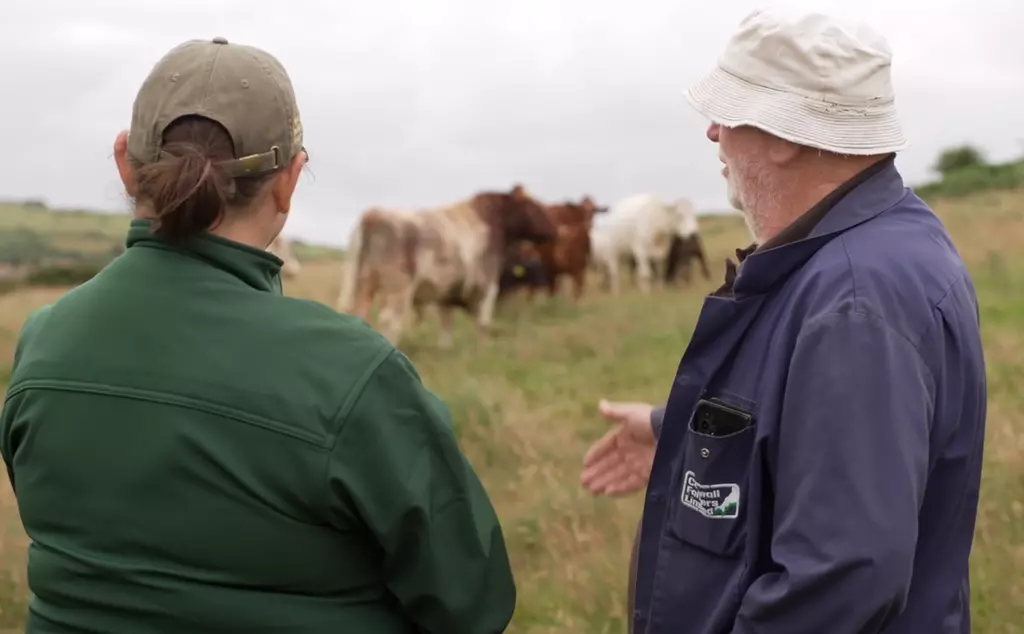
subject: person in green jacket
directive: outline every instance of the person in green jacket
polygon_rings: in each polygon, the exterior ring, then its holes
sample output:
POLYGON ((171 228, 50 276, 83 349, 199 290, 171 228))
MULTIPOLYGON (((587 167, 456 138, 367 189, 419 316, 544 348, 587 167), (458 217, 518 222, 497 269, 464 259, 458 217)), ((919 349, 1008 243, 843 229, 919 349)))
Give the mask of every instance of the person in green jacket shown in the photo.
POLYGON ((184 634, 224 633, 481 634, 505 631, 515 609, 515 584, 498 518, 478 477, 459 450, 447 408, 423 383, 409 360, 363 322, 317 303, 282 296, 281 260, 264 250, 284 227, 296 183, 307 160, 292 83, 278 60, 262 50, 217 39, 179 44, 157 63, 137 94, 130 131, 115 139, 115 161, 128 195, 136 202, 124 252, 95 277, 30 316, 20 336, 0 424, 0 447, 29 537, 29 633, 184 634))

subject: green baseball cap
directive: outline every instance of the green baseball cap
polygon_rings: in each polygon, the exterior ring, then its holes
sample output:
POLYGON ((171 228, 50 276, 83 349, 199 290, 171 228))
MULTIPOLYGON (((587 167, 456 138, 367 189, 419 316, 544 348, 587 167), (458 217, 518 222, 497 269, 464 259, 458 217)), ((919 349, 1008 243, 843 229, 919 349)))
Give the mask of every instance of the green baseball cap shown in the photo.
POLYGON ((230 43, 220 36, 209 40, 191 40, 174 47, 156 63, 137 94, 128 139, 128 153, 144 165, 159 159, 164 131, 174 121, 184 116, 197 115, 211 119, 225 128, 233 140, 236 158, 219 164, 232 177, 261 175, 290 164, 297 153, 303 150, 303 132, 292 84, 285 69, 275 57, 255 47, 230 43))

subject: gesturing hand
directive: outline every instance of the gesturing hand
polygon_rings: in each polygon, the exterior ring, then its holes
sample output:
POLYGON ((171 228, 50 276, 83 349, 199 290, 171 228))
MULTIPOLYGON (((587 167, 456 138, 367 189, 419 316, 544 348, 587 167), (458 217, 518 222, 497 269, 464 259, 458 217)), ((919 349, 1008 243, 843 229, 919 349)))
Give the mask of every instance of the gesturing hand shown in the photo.
POLYGON ((637 402, 610 402, 601 399, 598 411, 615 426, 589 448, 584 458, 581 482, 585 488, 598 495, 618 496, 632 493, 645 487, 649 479, 656 445, 650 419, 653 405, 637 402))

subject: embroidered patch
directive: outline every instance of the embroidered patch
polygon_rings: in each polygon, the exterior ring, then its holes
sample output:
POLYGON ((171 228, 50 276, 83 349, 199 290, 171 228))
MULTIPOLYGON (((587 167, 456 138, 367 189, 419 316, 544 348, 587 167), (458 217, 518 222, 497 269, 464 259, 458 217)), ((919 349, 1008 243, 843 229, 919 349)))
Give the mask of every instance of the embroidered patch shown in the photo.
POLYGON ((684 474, 681 498, 682 504, 694 510, 708 518, 717 519, 735 519, 738 515, 741 494, 739 485, 734 483, 708 484, 702 484, 697 481, 693 471, 688 471, 684 474))

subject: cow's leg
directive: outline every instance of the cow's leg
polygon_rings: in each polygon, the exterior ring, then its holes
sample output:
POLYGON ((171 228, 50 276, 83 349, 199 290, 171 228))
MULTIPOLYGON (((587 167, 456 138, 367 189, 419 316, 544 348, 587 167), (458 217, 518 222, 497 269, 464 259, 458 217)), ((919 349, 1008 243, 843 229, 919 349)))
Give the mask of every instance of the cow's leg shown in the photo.
POLYGON ((632 251, 637 263, 637 271, 639 286, 642 292, 647 293, 651 292, 651 284, 652 272, 651 259, 647 251, 646 246, 639 242, 634 244, 632 251))
POLYGON ((608 264, 603 260, 596 260, 595 265, 595 272, 600 275, 600 287, 603 292, 611 292, 611 282, 608 264))
POLYGON ((401 306, 402 299, 400 295, 390 295, 386 293, 377 320, 379 323, 378 330, 393 346, 398 347, 402 335, 401 320, 401 306))
POLYGON ((655 258, 652 262, 652 283, 660 289, 664 289, 668 288, 669 284, 667 280, 667 275, 669 263, 668 258, 659 260, 655 258))
POLYGON ((398 347, 414 308, 415 287, 413 279, 393 279, 383 286, 384 304, 380 313, 379 318, 381 323, 380 332, 393 346, 398 347))
POLYGON ((553 297, 557 296, 559 289, 559 275, 552 273, 548 275, 547 285, 548 293, 549 297, 553 297))
POLYGON ((703 275, 706 280, 709 280, 711 276, 709 269, 702 246, 698 245, 697 257, 701 266, 703 275))
POLYGON ((663 267, 662 269, 661 263, 657 258, 651 257, 650 260, 650 267, 651 273, 649 289, 662 288, 663 267))
POLYGON ((440 320, 440 332, 438 342, 439 349, 447 350, 453 348, 453 334, 454 310, 452 306, 438 304, 438 312, 440 320))
POLYGON ((574 299, 577 303, 581 299, 583 292, 585 283, 586 269, 581 267, 573 271, 571 274, 574 286, 574 299))
POLYGON ((375 272, 371 272, 362 276, 358 283, 356 291, 356 296, 352 313, 355 316, 366 321, 372 308, 375 296, 378 290, 379 284, 379 277, 375 272))
POLYGON ((414 302, 412 306, 412 310, 415 320, 415 325, 421 325, 424 319, 424 305, 420 303, 414 302))
POLYGON ((478 340, 484 340, 492 329, 498 291, 498 283, 492 282, 486 289, 484 294, 479 303, 477 311, 478 318, 477 323, 478 340))
POLYGON ((681 273, 684 283, 688 286, 692 283, 692 263, 688 256, 681 265, 681 273))
POLYGON ((619 264, 619 260, 615 257, 611 257, 606 260, 607 269, 611 292, 613 296, 618 296, 621 291, 619 264))

